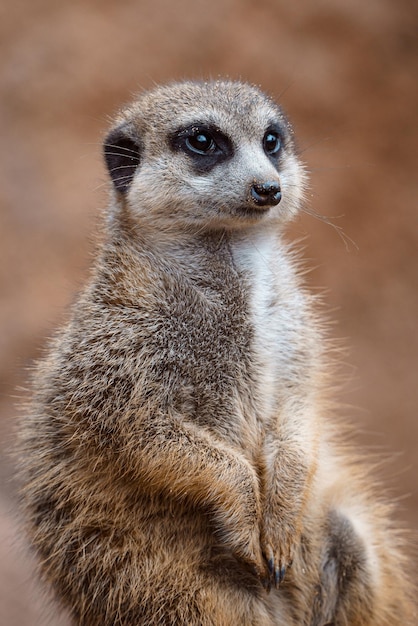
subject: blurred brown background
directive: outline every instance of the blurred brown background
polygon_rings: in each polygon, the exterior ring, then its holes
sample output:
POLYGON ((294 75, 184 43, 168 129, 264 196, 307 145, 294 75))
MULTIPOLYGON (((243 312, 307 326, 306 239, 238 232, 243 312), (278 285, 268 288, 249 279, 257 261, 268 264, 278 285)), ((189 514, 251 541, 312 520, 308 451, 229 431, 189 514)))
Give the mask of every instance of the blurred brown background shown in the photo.
POLYGON ((418 439, 417 322, 418 305, 417 128, 418 86, 417 3, 407 0, 326 0, 287 2, 280 0, 74 0, 67 2, 56 0, 4 0, 0 8, 1 136, 0 171, 1 332, 0 337, 0 626, 62 625, 57 611, 47 609, 36 585, 32 565, 19 544, 12 465, 7 455, 14 438, 16 388, 25 384, 25 368, 36 358, 45 339, 60 320, 86 275, 97 219, 106 202, 106 177, 101 156, 101 140, 111 115, 138 90, 171 79, 226 76, 252 81, 280 100, 292 120, 312 178, 310 209, 333 220, 356 245, 346 244, 333 227, 305 214, 292 227, 291 237, 303 238, 308 264, 317 268, 307 278, 313 288, 325 287, 328 307, 337 323, 331 331, 351 346, 345 370, 347 382, 341 399, 355 408, 349 410, 360 440, 374 452, 379 450, 388 461, 380 472, 399 502, 399 518, 415 530, 418 521, 417 450, 418 439))

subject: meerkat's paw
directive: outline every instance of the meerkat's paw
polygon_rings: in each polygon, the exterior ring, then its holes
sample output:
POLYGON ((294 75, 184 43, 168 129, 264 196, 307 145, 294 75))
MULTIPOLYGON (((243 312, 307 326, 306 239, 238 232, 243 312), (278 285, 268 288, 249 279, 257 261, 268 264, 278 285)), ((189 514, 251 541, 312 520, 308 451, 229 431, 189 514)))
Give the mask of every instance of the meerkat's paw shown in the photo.
POLYGON ((268 566, 261 547, 260 538, 260 532, 258 527, 254 527, 248 535, 247 537, 241 536, 240 542, 233 546, 233 551, 237 559, 242 563, 246 569, 256 576, 262 583, 265 586, 264 582, 269 575, 268 566))
POLYGON ((262 582, 268 591, 273 587, 278 588, 285 578, 286 572, 292 564, 294 551, 294 547, 300 534, 297 530, 295 525, 291 523, 286 523, 283 519, 278 525, 277 521, 268 517, 264 521, 261 534, 261 541, 262 551, 267 564, 268 577, 262 582))

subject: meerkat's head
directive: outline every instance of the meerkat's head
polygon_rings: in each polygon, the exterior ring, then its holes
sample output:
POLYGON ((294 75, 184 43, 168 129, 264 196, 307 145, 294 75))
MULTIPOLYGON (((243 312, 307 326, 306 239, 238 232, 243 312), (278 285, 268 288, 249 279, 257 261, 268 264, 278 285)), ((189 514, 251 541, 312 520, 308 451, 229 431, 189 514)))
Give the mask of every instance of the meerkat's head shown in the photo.
POLYGON ((240 228, 256 224, 288 221, 298 210, 304 193, 305 179, 304 170, 296 154, 291 128, 280 108, 256 88, 243 83, 226 81, 175 83, 146 92, 120 115, 104 144, 105 159, 113 184, 118 205, 127 206, 135 220, 142 223, 148 222, 161 229, 180 228, 206 230, 240 228))

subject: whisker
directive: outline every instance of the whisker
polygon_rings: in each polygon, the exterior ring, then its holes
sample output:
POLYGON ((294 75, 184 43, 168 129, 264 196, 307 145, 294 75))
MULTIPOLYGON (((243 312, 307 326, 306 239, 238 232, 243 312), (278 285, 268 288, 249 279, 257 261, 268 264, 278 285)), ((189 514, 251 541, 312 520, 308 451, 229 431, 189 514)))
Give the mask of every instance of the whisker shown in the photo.
POLYGON ((279 101, 281 101, 283 97, 291 87, 293 87, 296 82, 295 78, 288 81, 288 82, 284 87, 278 94, 277 99, 279 101))
MULTIPOLYGON (((132 177, 129 175, 125 175, 127 176, 120 176, 114 179, 111 179, 115 182, 117 182, 130 181, 132 177)), ((109 185, 110 181, 105 181, 94 188, 94 192, 95 191, 99 190, 109 185)))
POLYGON ((95 192, 100 190, 106 187, 110 184, 110 181, 105 181, 94 187, 93 190, 95 192))
MULTIPOLYGON (((133 150, 130 148, 116 144, 112 144, 104 143, 103 145, 104 147, 113 148, 117 150, 122 150, 125 152, 131 153, 135 155, 137 158, 138 154, 138 151, 134 150, 133 150)), ((94 144, 97 145, 97 144, 98 143, 94 144)))
POLYGON ((106 154, 107 155, 115 156, 124 158, 125 159, 138 160, 138 154, 134 155, 136 156, 123 154, 119 152, 113 152, 107 151, 106 154))
POLYGON ((123 165, 111 168, 110 169, 109 171, 112 173, 122 169, 130 169, 132 172, 133 166, 134 165, 130 164, 128 165, 123 165))
MULTIPOLYGON (((353 239, 352 239, 346 234, 341 226, 339 226, 331 221, 332 218, 329 218, 318 213, 313 210, 306 207, 302 207, 301 210, 306 214, 332 227, 344 243, 346 249, 348 252, 350 248, 349 245, 350 243, 356 250, 360 250, 358 246, 353 239)), ((332 219, 338 219, 343 216, 337 216, 332 219)))
POLYGON ((131 178, 131 175, 125 174, 127 175, 117 176, 119 177, 112 179, 118 181, 129 179, 131 178))
POLYGON ((317 146, 323 144, 331 139, 331 137, 323 137, 312 141, 308 144, 307 144, 303 147, 298 149, 298 154, 303 154, 312 148, 317 146))

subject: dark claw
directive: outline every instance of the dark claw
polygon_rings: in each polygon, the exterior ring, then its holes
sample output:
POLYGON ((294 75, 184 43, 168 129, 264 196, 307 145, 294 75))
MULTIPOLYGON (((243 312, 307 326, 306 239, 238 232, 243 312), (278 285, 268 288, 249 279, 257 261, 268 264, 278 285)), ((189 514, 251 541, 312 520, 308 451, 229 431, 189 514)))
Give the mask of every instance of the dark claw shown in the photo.
POLYGON ((286 570, 284 566, 279 569, 279 568, 276 569, 274 573, 274 583, 276 587, 277 588, 283 581, 285 576, 286 570))
POLYGON ((267 593, 269 593, 271 590, 271 583, 270 579, 266 578, 263 578, 261 581, 263 586, 267 593))
POLYGON ((274 562, 274 558, 273 557, 269 559, 267 565, 268 563, 268 568, 271 575, 275 572, 274 562))

